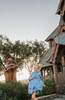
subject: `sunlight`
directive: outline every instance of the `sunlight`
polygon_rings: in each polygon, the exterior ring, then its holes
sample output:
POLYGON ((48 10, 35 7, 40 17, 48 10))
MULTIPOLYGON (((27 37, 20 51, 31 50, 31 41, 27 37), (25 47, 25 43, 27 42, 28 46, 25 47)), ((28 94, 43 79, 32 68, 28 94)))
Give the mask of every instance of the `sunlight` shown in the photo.
POLYGON ((17 72, 17 81, 21 80, 28 79, 29 75, 28 71, 24 68, 22 71, 17 72))
MULTIPOLYGON (((23 69, 23 70, 16 73, 17 81, 28 79, 29 75, 28 71, 24 68, 23 69)), ((4 73, 1 77, 0 75, 0 81, 5 81, 5 78, 4 73)))
POLYGON ((5 79, 4 73, 1 77, 0 75, 0 81, 4 81, 5 79))

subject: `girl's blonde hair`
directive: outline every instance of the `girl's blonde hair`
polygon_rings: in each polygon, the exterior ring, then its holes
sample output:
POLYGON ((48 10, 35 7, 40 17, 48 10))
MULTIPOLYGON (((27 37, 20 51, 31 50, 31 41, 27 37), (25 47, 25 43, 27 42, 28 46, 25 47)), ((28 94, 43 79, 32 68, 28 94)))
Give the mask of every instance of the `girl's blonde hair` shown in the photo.
POLYGON ((39 71, 41 71, 42 66, 43 65, 39 64, 38 63, 39 71))
POLYGON ((40 71, 42 67, 42 65, 40 64, 34 64, 34 67, 38 66, 39 70, 40 71))

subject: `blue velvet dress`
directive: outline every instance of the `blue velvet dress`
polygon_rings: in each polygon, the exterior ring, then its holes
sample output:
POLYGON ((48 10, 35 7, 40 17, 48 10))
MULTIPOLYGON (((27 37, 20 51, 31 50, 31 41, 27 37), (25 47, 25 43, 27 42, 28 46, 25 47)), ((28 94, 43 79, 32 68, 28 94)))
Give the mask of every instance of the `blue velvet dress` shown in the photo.
POLYGON ((32 72, 29 78, 28 77, 29 82, 30 80, 28 88, 28 93, 31 94, 35 91, 37 91, 37 94, 39 94, 39 90, 42 91, 44 82, 41 74, 39 71, 35 72, 36 71, 32 72), (30 78, 33 77, 33 79, 31 81, 30 78))

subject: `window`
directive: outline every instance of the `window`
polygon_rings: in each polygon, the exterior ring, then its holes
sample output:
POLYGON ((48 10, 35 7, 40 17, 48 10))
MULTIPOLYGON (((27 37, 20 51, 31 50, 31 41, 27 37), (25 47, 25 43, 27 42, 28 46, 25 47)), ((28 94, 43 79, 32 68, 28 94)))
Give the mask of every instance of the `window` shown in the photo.
POLYGON ((49 68, 47 72, 48 72, 48 75, 51 75, 51 70, 49 68))
POLYGON ((63 68, 61 63, 59 63, 58 66, 58 72, 63 72, 63 68))

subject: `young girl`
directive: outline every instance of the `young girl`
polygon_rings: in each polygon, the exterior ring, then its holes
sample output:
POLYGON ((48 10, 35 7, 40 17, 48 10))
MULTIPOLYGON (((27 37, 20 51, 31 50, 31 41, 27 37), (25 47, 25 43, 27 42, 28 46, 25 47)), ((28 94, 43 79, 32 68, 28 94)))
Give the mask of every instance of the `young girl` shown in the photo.
POLYGON ((41 73, 39 72, 41 68, 40 69, 41 65, 39 63, 38 65, 34 65, 34 71, 33 71, 28 79, 30 82, 29 81, 28 93, 31 94, 32 94, 32 98, 33 100, 37 100, 36 95, 37 94, 39 94, 39 90, 42 91, 44 85, 45 88, 44 82, 42 78, 41 73))

